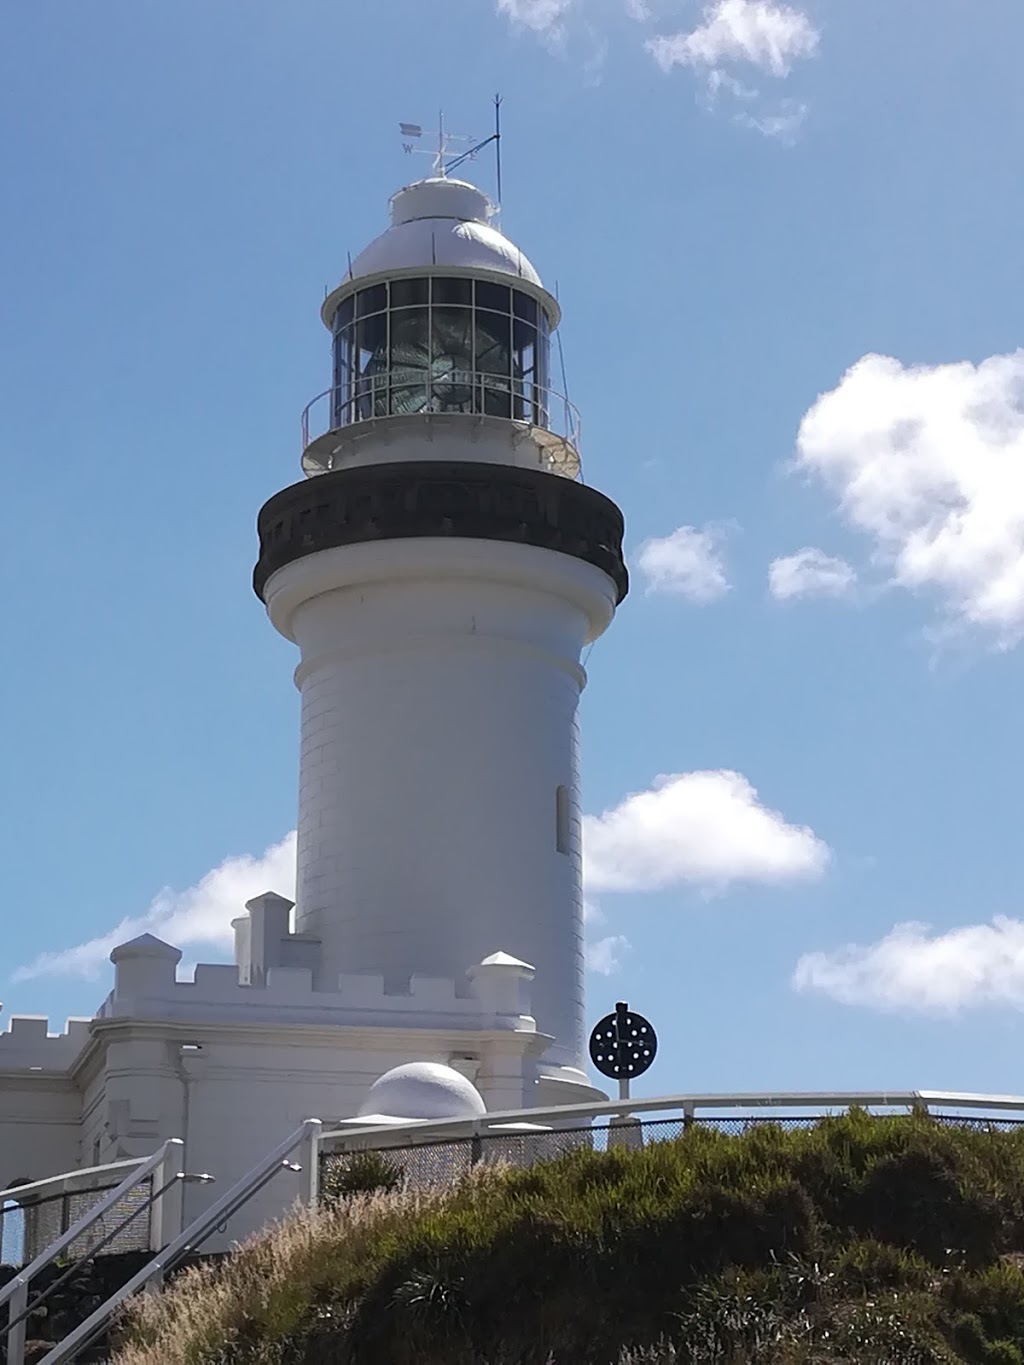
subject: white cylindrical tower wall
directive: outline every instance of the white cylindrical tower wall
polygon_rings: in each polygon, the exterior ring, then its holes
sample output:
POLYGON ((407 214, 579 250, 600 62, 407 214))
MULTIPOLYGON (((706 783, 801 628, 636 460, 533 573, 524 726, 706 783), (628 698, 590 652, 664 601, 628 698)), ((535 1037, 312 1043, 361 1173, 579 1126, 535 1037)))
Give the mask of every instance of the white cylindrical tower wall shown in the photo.
POLYGON ((533 996, 538 1029, 555 1037, 549 1061, 578 1067, 583 1061, 583 963, 577 706, 585 677, 578 661, 584 644, 605 628, 614 608, 614 586, 601 569, 533 546, 426 538, 334 548, 300 560, 275 574, 265 590, 271 616, 301 648, 302 738, 299 810, 296 928, 321 938, 321 987, 331 989, 342 972, 380 972, 396 990, 414 973, 461 978, 467 968, 498 948, 539 965, 533 996))

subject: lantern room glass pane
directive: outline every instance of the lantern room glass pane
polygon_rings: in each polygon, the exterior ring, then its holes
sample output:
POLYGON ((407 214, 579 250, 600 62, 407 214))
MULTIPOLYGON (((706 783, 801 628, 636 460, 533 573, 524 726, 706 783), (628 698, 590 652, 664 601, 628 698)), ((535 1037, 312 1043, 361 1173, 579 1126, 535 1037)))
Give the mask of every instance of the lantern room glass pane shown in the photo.
POLYGON ((432 310, 430 374, 434 410, 472 412, 473 390, 473 313, 469 307, 435 306, 432 310))
POLYGON ((429 361, 429 313, 427 307, 396 310, 391 316, 390 359, 393 367, 400 368, 412 366, 425 369, 429 361))
POLYGON ((332 426, 336 427, 348 424, 352 419, 351 402, 352 361, 353 357, 354 330, 351 322, 336 334, 334 348, 334 362, 331 413, 332 426))
POLYGON ((514 392, 517 400, 515 416, 537 424, 537 397, 536 374, 537 338, 536 329, 528 324, 515 321, 513 325, 513 364, 514 392))
POLYGON ((371 416, 382 416, 387 412, 388 364, 388 314, 379 313, 372 316, 359 318, 355 325, 355 344, 353 358, 355 401, 354 406, 356 418, 362 421, 371 416))
POLYGON ((477 309, 484 309, 502 312, 506 314, 510 312, 510 287, 479 280, 476 283, 476 293, 475 300, 477 309))
POLYGON ((455 305, 470 306, 472 302, 473 281, 469 278, 449 278, 445 277, 432 279, 432 302, 436 305, 455 305))
POLYGON ((469 308, 447 307, 434 307, 432 311, 431 359, 449 358, 456 367, 471 371, 473 367, 473 313, 469 308))
POLYGON ((387 284, 380 284, 359 291, 356 296, 356 314, 360 317, 383 311, 387 308, 387 284))
POLYGON ((430 362, 429 311, 427 307, 401 308, 391 314, 390 338, 388 355, 391 392, 391 411, 399 415, 424 411, 427 401, 427 374, 430 362))
POLYGON ((392 281, 390 285, 390 305, 392 309, 412 306, 427 305, 429 297, 429 281, 426 277, 415 279, 401 279, 392 281))
POLYGON ((477 310, 476 317, 475 369, 487 374, 511 375, 511 320, 507 315, 477 310))
POLYGON ((515 316, 536 325, 538 309, 537 301, 531 297, 519 291, 513 291, 512 297, 513 303, 513 312, 515 316))
POLYGON ((333 318, 333 329, 336 334, 351 323, 354 315, 354 297, 349 295, 338 307, 333 318))

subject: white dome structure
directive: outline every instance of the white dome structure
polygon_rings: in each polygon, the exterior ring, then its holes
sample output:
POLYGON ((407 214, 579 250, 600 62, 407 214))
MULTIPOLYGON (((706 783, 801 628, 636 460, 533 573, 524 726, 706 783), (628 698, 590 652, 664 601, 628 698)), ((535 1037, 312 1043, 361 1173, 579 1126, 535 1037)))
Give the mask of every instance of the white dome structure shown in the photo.
POLYGON ((373 1083, 357 1114, 359 1124, 402 1124, 410 1122, 443 1119, 473 1119, 486 1114, 486 1106, 481 1095, 469 1080, 451 1067, 439 1063, 417 1062, 398 1066, 386 1072, 373 1083))
POLYGON ((398 191, 391 199, 391 227, 369 244, 353 261, 350 275, 357 278, 430 265, 490 271, 511 275, 537 287, 541 286, 540 276, 526 256, 489 222, 493 209, 487 195, 466 181, 436 177, 417 182, 398 191))

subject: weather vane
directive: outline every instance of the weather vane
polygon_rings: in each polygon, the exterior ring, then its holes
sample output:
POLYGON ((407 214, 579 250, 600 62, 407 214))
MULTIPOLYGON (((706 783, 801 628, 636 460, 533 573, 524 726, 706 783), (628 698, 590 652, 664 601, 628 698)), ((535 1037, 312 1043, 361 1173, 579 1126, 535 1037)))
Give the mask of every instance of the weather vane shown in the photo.
POLYGON ((400 122, 399 127, 403 150, 407 155, 422 154, 433 157, 433 174, 443 179, 466 162, 476 160, 479 152, 492 143, 495 147, 497 205, 500 209, 501 197, 500 108, 502 101, 500 96, 496 95, 494 100, 495 120, 494 132, 485 139, 477 140, 471 135, 450 133, 445 127, 443 111, 439 111, 436 148, 418 145, 424 134, 423 124, 400 122))

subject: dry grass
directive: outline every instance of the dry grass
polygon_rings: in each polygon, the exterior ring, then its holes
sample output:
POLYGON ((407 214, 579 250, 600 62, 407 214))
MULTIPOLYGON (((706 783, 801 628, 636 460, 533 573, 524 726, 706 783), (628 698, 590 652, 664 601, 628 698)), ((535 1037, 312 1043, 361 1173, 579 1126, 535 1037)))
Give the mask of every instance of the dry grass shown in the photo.
POLYGON ((111 1365, 189 1365, 215 1359, 239 1339, 248 1339, 244 1359, 254 1365, 271 1365, 279 1359, 281 1340, 296 1328, 311 1309, 319 1290, 333 1282, 356 1283, 382 1260, 409 1219, 449 1202, 464 1185, 435 1190, 405 1191, 360 1196, 334 1206, 312 1210, 301 1208, 241 1246, 232 1257, 186 1270, 162 1293, 137 1296, 128 1306, 119 1325, 124 1341, 111 1358, 111 1365))

